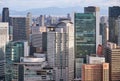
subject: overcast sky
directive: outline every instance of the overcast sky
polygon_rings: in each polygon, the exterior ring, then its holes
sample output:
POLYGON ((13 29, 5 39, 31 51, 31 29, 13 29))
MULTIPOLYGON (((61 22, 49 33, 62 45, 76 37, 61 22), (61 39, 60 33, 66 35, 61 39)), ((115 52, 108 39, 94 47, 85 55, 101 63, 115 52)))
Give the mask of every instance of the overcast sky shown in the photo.
POLYGON ((115 6, 120 5, 120 0, 0 0, 0 8, 2 9, 4 7, 8 7, 12 10, 22 11, 24 10, 36 8, 40 8, 53 7, 67 7, 80 6, 84 7, 87 6, 91 6, 95 5, 93 6, 104 7, 102 8, 106 7, 111 6, 117 5, 115 6))

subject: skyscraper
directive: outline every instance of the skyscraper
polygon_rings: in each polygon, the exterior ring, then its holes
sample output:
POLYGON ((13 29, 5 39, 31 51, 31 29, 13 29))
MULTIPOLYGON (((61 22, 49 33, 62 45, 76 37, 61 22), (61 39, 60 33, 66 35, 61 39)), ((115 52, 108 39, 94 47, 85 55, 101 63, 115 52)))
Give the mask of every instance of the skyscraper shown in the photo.
POLYGON ((108 31, 107 33, 108 23, 108 18, 104 16, 103 16, 99 19, 101 19, 100 26, 100 35, 102 35, 102 45, 106 45, 108 38, 107 40, 108 36, 107 38, 108 31))
POLYGON ((45 26, 45 15, 40 15, 39 20, 39 26, 45 26))
POLYGON ((119 71, 120 67, 120 48, 116 47, 113 48, 107 47, 105 49, 105 53, 106 63, 107 61, 110 65, 110 71, 109 69, 110 75, 109 74, 110 78, 109 76, 110 80, 108 81, 120 81, 120 69, 119 71))
POLYGON ((81 72, 82 66, 80 65, 86 62, 86 55, 95 54, 96 54, 97 47, 99 43, 99 9, 98 7, 94 7, 90 6, 92 7, 85 7, 84 9, 84 13, 74 13, 73 19, 75 31, 75 63, 76 61, 75 65, 76 63, 75 67, 76 65, 75 70, 76 70, 75 73, 76 71, 75 75, 76 73, 75 77, 79 79, 81 79, 81 72), (79 77, 77 76, 80 75, 79 77))
POLYGON ((115 27, 117 28, 116 31, 116 36, 117 34, 116 40, 119 47, 120 45, 120 16, 118 16, 118 17, 115 21, 115 27))
POLYGON ((71 22, 59 22, 61 23, 57 24, 57 29, 56 27, 55 31, 53 31, 47 32, 47 53, 48 51, 47 56, 48 63, 55 71, 55 81, 72 81, 74 78, 74 29, 71 22))
MULTIPOLYGON (((5 81, 12 81, 12 78, 16 78, 14 77, 13 76, 13 72, 12 74, 13 70, 13 64, 17 62, 19 63, 20 61, 20 57, 28 56, 29 52, 29 49, 28 42, 24 41, 18 41, 14 42, 9 42, 6 46, 6 58, 5 73, 5 81)), ((18 75, 20 76, 19 73, 18 75)), ((21 81, 23 80, 18 80, 21 81)))
POLYGON ((82 67, 81 64, 85 63, 85 59, 86 55, 95 54, 96 52, 96 31, 95 26, 96 28, 95 21, 95 16, 93 14, 89 13, 75 13, 74 16, 74 20, 75 36, 75 63, 76 61, 75 65, 76 63, 75 67, 76 65, 75 70, 76 70, 75 73, 76 71, 75 75, 76 73, 75 78, 77 79, 81 79, 81 71, 82 67))
POLYGON ((118 44, 118 29, 116 23, 116 19, 117 21, 119 14, 120 16, 120 7, 118 6, 112 6, 114 7, 109 7, 109 41, 112 42, 113 42, 118 44))
POLYGON ((24 40, 28 40, 29 38, 29 18, 23 17, 12 17, 11 19, 11 23, 10 23, 13 27, 13 41, 24 40))
POLYGON ((75 57, 78 58, 82 57, 86 57, 86 55, 95 54, 96 52, 96 26, 95 15, 94 15, 90 13, 75 13, 74 15, 74 19, 75 33, 75 57))
POLYGON ((32 15, 29 11, 27 14, 27 18, 29 18, 29 26, 32 26, 32 15))
POLYGON ((117 21, 118 25, 118 44, 120 47, 120 16, 119 16, 117 21))
POLYGON ((8 23, 0 23, 0 81, 4 79, 5 75, 5 49, 7 42, 8 44, 9 38, 9 34, 8 30, 9 32, 8 23))
POLYGON ((99 26, 100 20, 100 8, 98 7, 93 6, 89 6, 84 8, 84 13, 91 13, 95 15, 96 29, 95 27, 96 31, 96 51, 97 49, 97 48, 100 43, 100 38, 99 40, 100 34, 100 30, 99 32, 100 28, 99 26))
POLYGON ((9 22, 9 10, 6 6, 4 9, 3 7, 2 16, 2 22, 9 22))

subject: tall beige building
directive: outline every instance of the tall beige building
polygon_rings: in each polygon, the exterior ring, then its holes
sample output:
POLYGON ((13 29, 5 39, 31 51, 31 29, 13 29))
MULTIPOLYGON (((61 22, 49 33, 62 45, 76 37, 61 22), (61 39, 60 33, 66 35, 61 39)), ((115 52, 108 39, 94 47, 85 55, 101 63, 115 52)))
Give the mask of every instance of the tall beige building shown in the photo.
POLYGON ((0 52, 4 53, 5 51, 5 46, 8 42, 9 40, 9 30, 8 23, 0 23, 0 50, 1 48, 0 52))
POLYGON ((4 70, 5 72, 4 68, 5 62, 5 49, 7 42, 8 44, 9 38, 9 31, 8 33, 9 30, 8 23, 0 23, 0 81, 3 79, 4 79, 4 74, 5 76, 4 70))
POLYGON ((57 29, 56 27, 55 31, 51 31, 47 32, 47 56, 48 64, 52 67, 53 67, 55 79, 55 81, 72 81, 74 78, 74 34, 73 30, 74 32, 73 24, 71 22, 67 22, 65 21, 63 22, 59 22, 61 23, 57 24, 57 29))
POLYGON ((110 80, 108 81, 120 81, 120 48, 119 47, 115 47, 111 48, 110 47, 106 47, 105 49, 105 53, 106 63, 107 61, 110 65, 110 74, 109 77, 110 75, 110 80))

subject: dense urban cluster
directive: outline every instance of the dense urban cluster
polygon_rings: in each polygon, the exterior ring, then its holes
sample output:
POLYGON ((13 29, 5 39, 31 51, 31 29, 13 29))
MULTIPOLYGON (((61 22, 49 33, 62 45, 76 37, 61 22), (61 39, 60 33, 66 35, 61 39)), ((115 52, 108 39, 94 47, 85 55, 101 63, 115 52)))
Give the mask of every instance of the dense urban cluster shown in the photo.
POLYGON ((87 6, 89 7, 84 7, 84 13, 74 12, 76 13, 70 13, 65 16, 55 16, 47 15, 33 16, 31 12, 26 13, 26 17, 20 17, 10 16, 9 12, 9 8, 4 7, 2 12, 2 16, 0 16, 0 81, 120 81, 120 7, 118 6, 109 7, 109 12, 108 16, 100 16, 100 7, 91 6, 87 6))

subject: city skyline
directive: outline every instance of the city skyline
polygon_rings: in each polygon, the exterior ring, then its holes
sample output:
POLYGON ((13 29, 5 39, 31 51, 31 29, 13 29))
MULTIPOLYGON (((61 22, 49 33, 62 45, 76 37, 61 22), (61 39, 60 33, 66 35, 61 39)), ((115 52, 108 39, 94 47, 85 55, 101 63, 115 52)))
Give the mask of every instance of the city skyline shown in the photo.
POLYGON ((0 81, 120 81, 120 22, 120 0, 0 0, 0 59, 0 81))
POLYGON ((97 6, 103 8, 111 6, 116 6, 120 5, 120 4, 119 0, 75 0, 74 2, 71 0, 39 0, 33 1, 35 0, 28 0, 30 1, 26 0, 0 0, 0 9, 1 11, 3 7, 9 7, 10 9, 11 10, 22 11, 30 9, 39 8, 55 7, 63 8, 70 7, 74 7, 78 6, 82 7, 89 6, 97 6))

